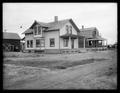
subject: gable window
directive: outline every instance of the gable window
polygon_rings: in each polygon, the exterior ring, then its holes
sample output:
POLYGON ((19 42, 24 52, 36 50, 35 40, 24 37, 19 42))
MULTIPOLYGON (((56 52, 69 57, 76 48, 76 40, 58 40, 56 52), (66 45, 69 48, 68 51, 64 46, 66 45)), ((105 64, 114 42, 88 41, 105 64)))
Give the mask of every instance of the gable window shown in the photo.
POLYGON ((67 24, 66 27, 67 35, 69 32, 69 26, 67 24))
POLYGON ((41 33, 42 27, 40 26, 38 26, 38 35, 42 34, 41 33))
POLYGON ((70 34, 72 34, 72 26, 70 26, 70 34))
POLYGON ((63 41, 64 44, 64 47, 68 47, 68 39, 64 39, 64 43, 63 41))
POLYGON ((52 38, 50 40, 50 47, 55 47, 55 40, 56 39, 52 38))
POLYGON ((34 29, 34 34, 37 35, 37 26, 35 26, 34 29))
POLYGON ((93 31, 93 37, 95 37, 97 32, 95 31, 93 31))

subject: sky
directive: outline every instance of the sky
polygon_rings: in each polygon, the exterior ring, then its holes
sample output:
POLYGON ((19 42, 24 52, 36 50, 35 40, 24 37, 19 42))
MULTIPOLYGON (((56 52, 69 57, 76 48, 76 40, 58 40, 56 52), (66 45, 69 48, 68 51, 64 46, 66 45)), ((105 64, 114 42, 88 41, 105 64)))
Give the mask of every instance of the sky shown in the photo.
POLYGON ((18 33, 22 39, 24 36, 24 34, 21 34, 26 30, 33 24, 34 20, 36 20, 42 22, 50 22, 54 21, 54 16, 58 16, 58 20, 62 20, 72 18, 72 19, 80 30, 81 29, 83 24, 84 26, 84 28, 95 27, 98 29, 102 37, 107 39, 108 44, 114 44, 117 40, 117 3, 3 3, 3 31, 10 32, 18 33), (19 27, 23 26, 22 27, 22 28, 19 27))

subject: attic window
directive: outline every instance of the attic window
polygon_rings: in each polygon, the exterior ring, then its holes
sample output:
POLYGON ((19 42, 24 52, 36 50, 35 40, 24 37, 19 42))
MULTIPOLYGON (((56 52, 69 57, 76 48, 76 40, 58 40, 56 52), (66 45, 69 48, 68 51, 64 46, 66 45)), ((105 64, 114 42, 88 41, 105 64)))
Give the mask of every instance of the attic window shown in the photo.
POLYGON ((69 27, 70 26, 66 25, 66 30, 68 34, 69 32, 69 27))
POLYGON ((37 35, 37 27, 35 25, 34 30, 34 34, 37 35))
POLYGON ((96 35, 96 31, 93 31, 93 37, 97 36, 96 35))
POLYGON ((42 32, 42 27, 37 25, 34 27, 34 35, 40 35, 42 32))
POLYGON ((40 26, 38 26, 38 35, 42 34, 41 33, 42 27, 40 26))
POLYGON ((72 34, 72 26, 70 26, 70 34, 72 34))

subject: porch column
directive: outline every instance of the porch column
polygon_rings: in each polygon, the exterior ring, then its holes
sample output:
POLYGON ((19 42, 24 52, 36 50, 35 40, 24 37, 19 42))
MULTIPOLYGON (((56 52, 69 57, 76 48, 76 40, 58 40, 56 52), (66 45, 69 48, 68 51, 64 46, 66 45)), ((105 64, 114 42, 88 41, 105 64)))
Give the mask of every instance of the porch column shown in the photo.
POLYGON ((71 50, 71 37, 69 35, 69 47, 71 50))
POLYGON ((83 44, 83 48, 85 48, 85 38, 84 36, 83 44))

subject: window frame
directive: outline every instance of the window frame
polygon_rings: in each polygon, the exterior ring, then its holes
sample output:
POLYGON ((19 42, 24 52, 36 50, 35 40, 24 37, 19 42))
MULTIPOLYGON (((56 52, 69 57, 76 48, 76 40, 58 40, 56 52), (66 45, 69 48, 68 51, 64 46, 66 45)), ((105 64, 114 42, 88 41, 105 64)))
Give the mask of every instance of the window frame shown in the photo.
POLYGON ((27 40, 27 48, 33 48, 33 40, 27 40), (31 42, 32 42, 32 43, 31 44, 31 42))
POLYGON ((66 27, 67 35, 69 32, 69 26, 67 24, 66 27))
POLYGON ((29 40, 27 40, 27 48, 31 48, 29 46, 29 40))
POLYGON ((50 41, 50 47, 55 47, 55 38, 51 38, 49 39, 50 41), (52 39, 54 43, 52 44, 51 45, 51 41, 52 39))
POLYGON ((72 34, 72 26, 69 26, 69 33, 72 34))
POLYGON ((42 27, 40 26, 38 26, 38 35, 41 35, 42 33, 42 27))
POLYGON ((40 39, 36 39, 36 45, 37 48, 41 47, 40 43, 40 39), (37 44, 38 42, 37 41, 39 41, 39 45, 37 44))
POLYGON ((38 29, 37 25, 35 26, 34 27, 34 35, 37 35, 38 33, 38 29))

